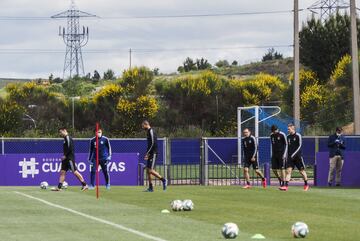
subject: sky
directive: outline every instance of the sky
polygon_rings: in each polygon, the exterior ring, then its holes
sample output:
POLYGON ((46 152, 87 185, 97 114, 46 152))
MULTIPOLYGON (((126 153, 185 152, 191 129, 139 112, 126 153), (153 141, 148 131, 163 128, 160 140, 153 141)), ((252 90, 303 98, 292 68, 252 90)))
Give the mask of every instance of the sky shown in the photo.
MULTIPOLYGON (((159 68, 162 73, 176 72, 177 68, 188 57, 195 59, 203 57, 213 64, 221 59, 235 60, 242 64, 259 61, 268 48, 247 48, 257 46, 266 46, 291 45, 293 41, 293 13, 262 14, 256 15, 226 16, 194 18, 130 18, 136 16, 206 14, 249 12, 260 12, 284 10, 291 10, 293 6, 293 0, 150 0, 75 0, 76 4, 80 10, 95 14, 101 18, 81 19, 80 25, 89 26, 90 36, 88 44, 83 47, 83 58, 86 73, 98 70, 101 74, 108 69, 112 69, 118 76, 129 67, 129 48, 134 49, 132 56, 132 66, 139 66, 144 65, 152 69, 159 68), (107 50, 94 53, 90 50, 107 50), (108 17, 131 17, 113 19, 108 17), (150 48, 149 52, 139 51, 150 48)), ((65 45, 58 33, 59 26, 66 26, 66 20, 4 20, 3 16, 18 17, 48 17, 69 9, 71 0, 0 0, 0 78, 47 78, 51 73, 55 76, 62 77, 65 52, 65 45), (40 50, 55 50, 55 54, 47 51, 34 53, 33 49, 40 50), (24 53, 23 49, 32 50, 28 53, 24 53)), ((300 9, 305 9, 312 5, 317 0, 299 0, 300 9)), ((276 50, 287 56, 292 56, 292 47, 277 47, 276 50)), ((299 21, 304 22, 312 14, 308 11, 301 11, 299 21)))

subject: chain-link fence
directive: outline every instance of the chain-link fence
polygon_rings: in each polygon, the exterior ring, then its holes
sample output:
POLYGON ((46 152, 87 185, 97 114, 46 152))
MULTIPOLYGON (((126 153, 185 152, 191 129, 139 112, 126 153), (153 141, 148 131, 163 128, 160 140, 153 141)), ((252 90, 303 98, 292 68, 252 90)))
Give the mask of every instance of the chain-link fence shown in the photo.
MULTIPOLYGON (((213 138, 191 139, 180 139, 158 138, 158 158, 156 162, 156 168, 160 174, 168 178, 170 184, 175 185, 237 185, 243 183, 243 167, 238 163, 237 152, 237 137, 232 138, 213 138)), ((0 152, 2 155, 13 154, 41 154, 62 153, 63 139, 35 139, 13 138, 1 138, 0 152)), ((139 184, 146 184, 146 178, 143 168, 145 165, 143 158, 145 154, 147 145, 146 139, 111 139, 111 145, 113 153, 139 153, 139 165, 140 169, 139 176, 139 184)), ((315 157, 317 152, 328 152, 327 144, 328 138, 324 136, 321 137, 303 137, 303 143, 302 152, 310 179, 314 179, 314 167, 316 163, 315 157)), ((274 178, 271 173, 273 173, 265 168, 270 162, 270 142, 269 138, 259 138, 259 160, 261 168, 267 174, 269 179, 274 178)), ((360 136, 346 136, 346 151, 360 151, 360 136)), ((74 139, 76 153, 88 153, 89 149, 89 139, 74 139)), ((252 170, 251 177, 255 185, 261 183, 252 170)), ((295 172, 294 179, 300 178, 299 173, 295 172)), ((161 183, 155 182, 156 185, 161 183)))

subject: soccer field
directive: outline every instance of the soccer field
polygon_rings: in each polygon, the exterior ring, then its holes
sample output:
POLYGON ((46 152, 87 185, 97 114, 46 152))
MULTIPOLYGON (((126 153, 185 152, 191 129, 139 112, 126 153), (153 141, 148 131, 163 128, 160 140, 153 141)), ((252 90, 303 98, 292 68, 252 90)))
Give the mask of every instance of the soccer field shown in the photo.
POLYGON ((224 240, 220 231, 224 223, 233 222, 238 224, 240 233, 236 240, 251 240, 252 235, 259 233, 265 236, 267 240, 293 240, 290 231, 292 224, 297 221, 303 221, 309 225, 310 232, 306 240, 342 241, 360 240, 359 226, 360 222, 360 189, 328 189, 312 188, 307 192, 303 192, 301 187, 291 187, 288 192, 281 192, 272 187, 267 189, 257 188, 244 190, 237 186, 221 186, 213 187, 191 186, 170 186, 165 193, 157 186, 154 193, 143 193, 143 187, 113 187, 109 192, 102 188, 100 200, 96 200, 94 191, 81 192, 78 187, 71 187, 67 190, 60 192, 52 192, 48 190, 42 190, 38 187, 0 187, 0 240, 8 241, 17 240, 37 241, 64 240, 86 241, 95 240, 101 241, 118 240, 170 240, 178 241, 201 240, 224 240), (175 199, 192 199, 196 208, 190 212, 172 212, 168 214, 161 214, 162 209, 170 209, 170 202, 175 199))

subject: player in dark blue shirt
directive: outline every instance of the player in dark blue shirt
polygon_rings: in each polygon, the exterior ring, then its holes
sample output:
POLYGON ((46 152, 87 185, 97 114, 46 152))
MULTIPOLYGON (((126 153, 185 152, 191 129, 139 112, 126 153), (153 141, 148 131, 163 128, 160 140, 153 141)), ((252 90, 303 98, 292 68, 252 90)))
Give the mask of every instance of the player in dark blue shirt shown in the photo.
POLYGON ((288 127, 288 131, 289 135, 287 136, 288 148, 288 157, 286 165, 287 166, 286 173, 286 177, 285 186, 280 190, 287 191, 288 189, 288 182, 290 181, 292 172, 296 166, 300 173, 303 177, 304 183, 304 191, 308 191, 309 188, 307 174, 305 170, 305 166, 302 155, 302 138, 301 134, 297 133, 294 124, 289 124, 288 127))
POLYGON ((74 144, 73 140, 69 135, 66 128, 60 128, 59 131, 60 136, 64 138, 63 149, 63 155, 61 165, 61 169, 60 174, 59 183, 57 187, 52 189, 52 191, 60 191, 62 188, 63 183, 65 180, 66 174, 69 170, 73 172, 77 179, 81 182, 82 186, 81 190, 84 191, 88 189, 88 187, 84 180, 83 176, 81 175, 77 169, 75 162, 75 151, 74 144))
POLYGON ((244 175, 246 180, 246 185, 242 188, 247 189, 251 188, 249 170, 250 166, 252 166, 256 173, 262 180, 262 184, 265 189, 266 187, 266 180, 264 177, 263 173, 259 170, 258 153, 258 144, 256 139, 252 134, 251 136, 251 131, 247 128, 246 127, 243 131, 244 138, 243 136, 242 140, 243 160, 244 171, 244 175))
POLYGON ((155 132, 153 128, 152 129, 149 122, 145 120, 142 124, 142 128, 146 131, 147 135, 147 148, 146 153, 144 159, 146 162, 146 170, 148 178, 149 184, 149 188, 145 191, 150 192, 154 192, 152 180, 152 175, 156 177, 162 181, 163 186, 163 190, 165 191, 167 187, 167 180, 161 176, 158 172, 155 171, 155 165, 157 154, 157 137, 155 132))
MULTIPOLYGON (((109 139, 105 136, 103 136, 102 131, 100 128, 96 134, 98 136, 99 150, 99 165, 100 165, 105 178, 106 185, 106 189, 110 190, 110 176, 108 168, 108 165, 111 160, 112 151, 109 139)), ((95 137, 90 140, 90 148, 89 155, 88 159, 90 163, 91 181, 91 186, 88 188, 93 189, 95 185, 96 163, 96 137, 95 137)))

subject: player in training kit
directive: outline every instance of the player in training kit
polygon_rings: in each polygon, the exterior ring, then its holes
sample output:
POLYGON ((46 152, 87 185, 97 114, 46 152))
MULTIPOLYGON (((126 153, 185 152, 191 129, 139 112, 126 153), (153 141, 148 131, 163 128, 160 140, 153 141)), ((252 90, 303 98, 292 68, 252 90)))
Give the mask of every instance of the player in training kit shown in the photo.
MULTIPOLYGON (((110 176, 108 168, 108 165, 111 160, 112 150, 111 152, 111 147, 109 139, 105 136, 102 135, 102 131, 100 128, 96 134, 98 136, 99 150, 98 149, 99 164, 101 167, 102 171, 104 175, 106 185, 106 189, 110 190, 110 176)), ((90 146, 89 157, 88 159, 90 163, 91 184, 90 189, 93 189, 95 185, 96 163, 96 137, 95 137, 90 140, 90 146)))
POLYGON ((287 191, 288 187, 288 182, 290 181, 291 177, 292 170, 296 167, 297 167, 304 180, 304 191, 308 191, 309 187, 307 180, 307 175, 305 169, 305 165, 303 160, 301 151, 302 145, 302 136, 298 133, 296 131, 294 124, 289 124, 288 127, 288 131, 289 135, 287 136, 288 146, 288 158, 287 163, 286 178, 285 185, 282 189, 282 190, 287 191))
POLYGON ((163 190, 165 191, 167 187, 167 180, 164 178, 158 173, 154 170, 157 154, 157 137, 155 132, 153 128, 152 129, 149 122, 145 120, 142 124, 142 128, 147 131, 147 150, 144 159, 146 162, 146 168, 149 184, 149 188, 145 191, 150 192, 154 192, 152 180, 152 175, 156 177, 162 181, 163 186, 163 190))
POLYGON ((275 175, 278 179, 280 184, 280 188, 284 186, 285 182, 285 176, 286 176, 285 172, 286 162, 288 147, 287 138, 285 134, 279 130, 277 126, 273 125, 271 128, 272 134, 270 135, 271 145, 271 155, 272 169, 275 175))
POLYGON ((243 130, 243 132, 244 137, 242 139, 243 160, 244 164, 244 174, 246 181, 246 185, 242 188, 247 189, 251 188, 249 170, 250 166, 252 166, 256 173, 262 180, 262 184, 265 189, 266 187, 266 179, 265 179, 263 174, 259 169, 259 165, 257 153, 258 151, 258 144, 256 139, 252 134, 251 136, 251 131, 247 128, 243 130))
POLYGON ((81 182, 82 186, 81 190, 84 191, 88 189, 88 187, 84 180, 83 176, 78 172, 75 163, 75 157, 74 144, 73 140, 69 135, 66 129, 67 128, 60 128, 59 130, 60 136, 64 138, 63 148, 63 152, 64 154, 62 158, 61 169, 60 174, 59 183, 57 188, 51 189, 54 191, 60 191, 63 183, 65 180, 67 170, 68 172, 70 169, 80 182, 81 182))

